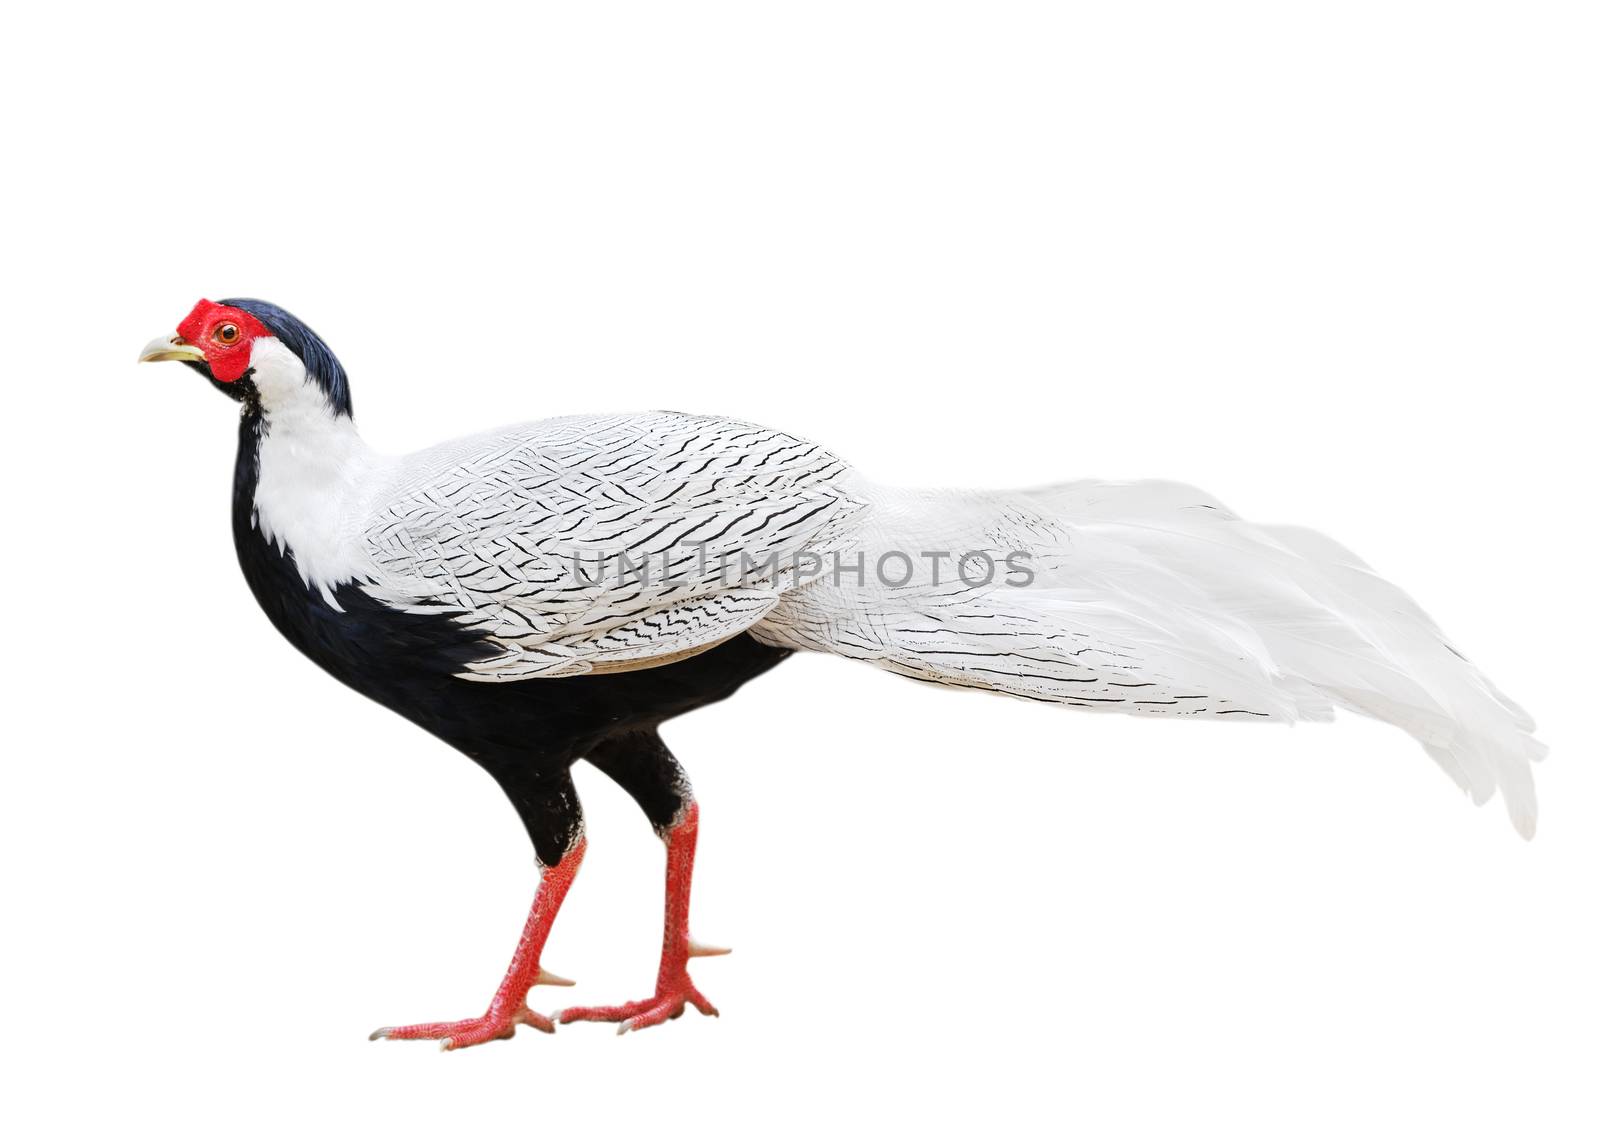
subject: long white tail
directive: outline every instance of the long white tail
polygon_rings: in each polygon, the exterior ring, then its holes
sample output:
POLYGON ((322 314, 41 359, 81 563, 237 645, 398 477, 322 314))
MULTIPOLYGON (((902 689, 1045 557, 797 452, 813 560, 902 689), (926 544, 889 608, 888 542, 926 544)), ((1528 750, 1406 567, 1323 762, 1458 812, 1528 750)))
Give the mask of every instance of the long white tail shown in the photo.
POLYGON ((853 542, 836 546, 847 568, 789 594, 756 633, 773 642, 856 657, 911 677, 1087 708, 1156 715, 1292 721, 1330 719, 1335 706, 1376 717, 1411 732, 1440 766, 1480 804, 1501 790, 1516 830, 1531 838, 1537 820, 1530 763, 1544 755, 1530 718, 1455 650, 1417 604, 1337 543, 1309 530, 1247 523, 1195 489, 1173 483, 1088 481, 1031 491, 974 493, 863 487, 870 504, 853 542))

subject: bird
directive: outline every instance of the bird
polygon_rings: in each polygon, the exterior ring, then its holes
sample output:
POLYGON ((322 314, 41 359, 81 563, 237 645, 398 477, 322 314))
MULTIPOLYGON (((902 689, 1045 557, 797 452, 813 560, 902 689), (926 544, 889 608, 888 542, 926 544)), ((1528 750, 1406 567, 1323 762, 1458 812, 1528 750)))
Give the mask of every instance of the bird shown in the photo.
POLYGON ((505 976, 481 1016, 379 1028, 372 1039, 438 1040, 447 1051, 577 1021, 613 1022, 623 1033, 714 1008, 692 981, 688 961, 728 951, 693 938, 688 913, 700 814, 687 773, 658 733, 663 721, 723 699, 799 650, 854 658, 903 677, 1091 711, 1229 721, 1330 720, 1337 708, 1400 727, 1479 805, 1500 792, 1516 831, 1532 838, 1537 818, 1531 763, 1544 755, 1531 718, 1471 664, 1412 599, 1335 541, 1304 528, 1250 523, 1202 491, 1175 482, 1082 480, 1036 489, 972 491, 881 486, 817 443, 740 420, 667 411, 562 417, 510 426, 400 456, 376 452, 356 431, 347 372, 321 337, 284 309, 259 299, 200 300, 171 333, 149 343, 139 361, 180 361, 240 405, 232 500, 232 537, 245 582, 268 619, 296 649, 343 684, 406 718, 479 764, 505 792, 531 842, 540 877, 505 976), (666 848, 663 940, 654 990, 637 1001, 540 1013, 527 1004, 532 987, 573 983, 541 966, 542 949, 586 852, 584 820, 570 770, 581 760, 599 769, 633 798, 666 848))

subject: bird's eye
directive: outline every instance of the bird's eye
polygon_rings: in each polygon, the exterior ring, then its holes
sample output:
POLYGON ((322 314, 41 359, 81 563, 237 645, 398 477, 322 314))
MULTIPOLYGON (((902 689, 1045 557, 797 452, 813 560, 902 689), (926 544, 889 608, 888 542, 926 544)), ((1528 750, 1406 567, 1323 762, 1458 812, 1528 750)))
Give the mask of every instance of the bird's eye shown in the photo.
POLYGON ((238 327, 231 323, 223 323, 213 333, 214 340, 225 345, 231 345, 239 339, 240 331, 238 327))

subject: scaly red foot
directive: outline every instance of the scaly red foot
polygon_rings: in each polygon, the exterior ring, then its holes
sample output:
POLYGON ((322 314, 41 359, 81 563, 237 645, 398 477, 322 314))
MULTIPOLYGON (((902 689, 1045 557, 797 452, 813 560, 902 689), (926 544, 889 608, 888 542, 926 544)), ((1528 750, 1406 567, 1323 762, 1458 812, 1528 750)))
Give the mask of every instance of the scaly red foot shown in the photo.
MULTIPOLYGON (((514 1037, 518 1025, 526 1025, 547 1033, 554 1033, 555 1027, 552 1019, 523 1005, 508 1009, 497 1000, 485 1015, 474 1019, 379 1028, 369 1036, 369 1040, 389 1039, 398 1040, 442 1040, 441 1049, 446 1051, 514 1037)), ((536 985, 571 986, 574 982, 541 970, 534 981, 536 985)))
MULTIPOLYGON (((591 1021, 619 1023, 618 1034, 654 1026, 683 1015, 687 1005, 693 1005, 701 1014, 716 1017, 719 1012, 695 986, 689 976, 685 964, 679 964, 677 968, 662 973, 655 992, 650 998, 615 1006, 566 1008, 553 1017, 562 1024, 591 1021)), ((720 955, 730 950, 702 946, 688 940, 684 962, 690 956, 720 955)))
POLYGON ((549 930, 586 851, 584 840, 580 837, 554 867, 543 872, 522 934, 505 977, 483 1016, 454 1022, 432 1023, 380 1028, 370 1035, 369 1040, 388 1039, 397 1040, 440 1039, 445 1051, 513 1037, 519 1024, 554 1033, 553 1020, 526 1007, 527 993, 536 985, 571 986, 574 982, 545 971, 538 964, 549 930))
POLYGON ((619 1034, 660 1024, 683 1014, 687 1005, 692 1005, 703 1015, 716 1016, 718 1012, 690 980, 686 962, 693 957, 725 954, 731 950, 696 943, 689 935, 687 923, 693 863, 698 827, 698 807, 691 801, 686 804, 678 819, 662 831, 668 849, 663 944, 655 994, 647 999, 609 1007, 580 1007, 561 1010, 555 1017, 562 1024, 581 1021, 619 1022, 619 1034))
POLYGON ((550 1018, 523 1006, 508 1015, 491 1012, 480 1018, 455 1021, 379 1028, 370 1035, 369 1039, 423 1040, 442 1039, 441 1049, 446 1051, 514 1037, 518 1025, 527 1025, 548 1033, 554 1033, 554 1024, 550 1018))

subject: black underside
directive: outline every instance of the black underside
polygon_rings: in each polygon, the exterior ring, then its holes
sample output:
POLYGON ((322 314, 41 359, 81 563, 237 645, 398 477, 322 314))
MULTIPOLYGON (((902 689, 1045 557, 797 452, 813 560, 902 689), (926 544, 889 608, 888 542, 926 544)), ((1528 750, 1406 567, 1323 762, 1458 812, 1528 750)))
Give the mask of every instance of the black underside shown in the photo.
POLYGON ((336 610, 302 581, 292 557, 266 542, 252 520, 262 417, 248 400, 241 426, 233 503, 234 537, 241 567, 254 595, 276 628, 309 658, 345 684, 418 724, 482 765, 504 789, 525 824, 541 863, 554 865, 581 830, 581 812, 568 770, 575 761, 586 758, 632 794, 658 831, 669 825, 690 797, 686 776, 656 734, 660 722, 728 696, 746 681, 772 668, 790 652, 758 643, 746 633, 680 663, 614 674, 485 683, 454 677, 468 662, 499 653, 481 634, 442 614, 412 614, 391 609, 349 584, 335 590, 336 610))

